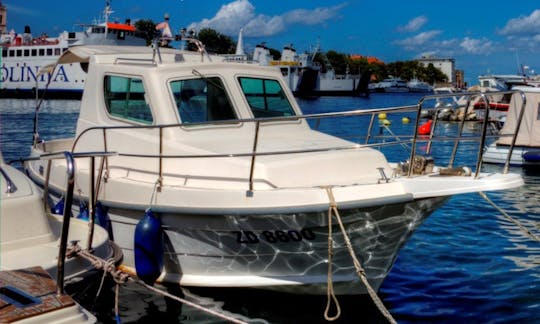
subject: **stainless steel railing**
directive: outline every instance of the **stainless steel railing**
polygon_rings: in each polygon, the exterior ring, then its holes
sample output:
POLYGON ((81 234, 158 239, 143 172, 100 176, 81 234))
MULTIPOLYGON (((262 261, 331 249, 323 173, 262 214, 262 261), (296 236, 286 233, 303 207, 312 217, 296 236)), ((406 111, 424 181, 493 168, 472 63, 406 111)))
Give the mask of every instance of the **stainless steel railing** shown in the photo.
MULTIPOLYGON (((479 98, 484 101, 487 110, 488 109, 491 96, 496 94, 500 95, 509 93, 521 96, 522 104, 508 157, 503 172, 508 172, 510 158, 521 122, 526 101, 525 95, 519 91, 507 91, 490 93, 470 92, 431 95, 422 98, 416 105, 371 109, 360 109, 351 111, 310 114, 295 116, 226 120, 201 123, 179 124, 148 125, 110 126, 100 126, 88 128, 79 134, 72 146, 73 153, 77 150, 77 146, 80 140, 91 133, 97 131, 102 132, 103 142, 103 151, 107 152, 109 148, 108 138, 113 131, 127 131, 135 129, 155 129, 158 133, 158 154, 137 154, 118 151, 119 156, 146 158, 156 158, 158 173, 158 190, 161 189, 164 170, 163 165, 163 159, 176 158, 209 158, 232 157, 251 157, 249 176, 249 191, 253 190, 253 177, 256 163, 256 157, 264 155, 293 154, 348 149, 356 149, 364 147, 411 144, 411 148, 409 161, 413 161, 416 154, 416 146, 419 141, 427 142, 428 152, 431 148, 432 143, 435 139, 435 130, 437 126, 437 113, 434 114, 434 120, 431 132, 427 138, 421 137, 418 132, 422 111, 430 100, 458 97, 466 97, 465 109, 469 108, 473 98, 479 98), (306 120, 315 120, 315 126, 319 125, 321 120, 329 118, 351 117, 354 116, 369 116, 370 120, 365 137, 364 145, 355 143, 348 146, 308 149, 296 149, 267 152, 258 152, 258 145, 260 138, 260 124, 265 123, 273 123, 306 120), (250 152, 238 153, 225 153, 190 155, 165 155, 163 150, 165 143, 163 133, 166 128, 186 127, 193 128, 199 126, 239 125, 245 123, 254 123, 253 145, 250 152), (416 117, 413 135, 399 135, 393 142, 377 143, 369 143, 374 137, 372 133, 375 117, 382 113, 389 114, 406 112, 415 113, 416 117)), ((478 177, 482 164, 483 151, 486 141, 490 114, 486 113, 484 119, 479 121, 482 126, 479 137, 463 137, 462 133, 465 119, 460 121, 457 137, 444 137, 445 140, 453 140, 454 144, 449 163, 450 168, 454 163, 459 145, 462 140, 479 141, 479 147, 476 162, 475 177, 478 177)), ((109 173, 108 157, 104 157, 105 173, 109 173)), ((408 176, 411 176, 412 168, 409 168, 408 176)))

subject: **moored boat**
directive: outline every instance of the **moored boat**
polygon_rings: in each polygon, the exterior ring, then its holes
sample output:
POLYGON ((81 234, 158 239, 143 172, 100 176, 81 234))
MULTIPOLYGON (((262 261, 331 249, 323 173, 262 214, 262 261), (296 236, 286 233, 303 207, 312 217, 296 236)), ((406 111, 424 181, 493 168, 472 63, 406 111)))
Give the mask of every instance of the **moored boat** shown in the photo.
MULTIPOLYGON (((138 248, 135 242, 142 217, 163 231, 163 246, 157 234, 154 254, 158 266, 157 280, 191 286, 222 287, 250 287, 311 294, 327 294, 327 285, 333 283, 335 294, 364 294, 368 289, 358 281, 356 264, 350 258, 350 249, 354 249, 371 287, 377 290, 390 270, 400 249, 417 227, 452 195, 481 191, 511 189, 523 184, 521 176, 513 174, 490 174, 434 165, 431 160, 411 153, 410 163, 393 163, 370 144, 361 144, 326 134, 311 127, 308 120, 344 117, 342 113, 304 116, 278 69, 242 63, 221 62, 219 57, 169 49, 122 47, 76 47, 64 54, 59 63, 78 62, 89 63, 87 82, 74 138, 35 141, 31 151, 35 155, 67 149, 77 152, 109 151, 118 153, 94 164, 87 158, 77 159, 77 183, 83 197, 89 197, 92 180, 100 190, 96 198, 109 210, 115 242, 125 251, 124 268, 137 272, 138 248)), ((62 195, 59 176, 65 167, 59 160, 51 164, 50 182, 45 176, 43 162, 30 161, 25 168, 36 183, 48 186, 52 194, 62 195)), ((382 110, 350 111, 346 116, 374 116, 382 110)))
MULTIPOLYGON (((0 202, 0 236, 1 240, 0 251, 0 322, 8 323, 96 323, 96 317, 76 303, 64 290, 65 285, 72 286, 93 274, 95 266, 84 259, 68 252, 68 240, 78 242, 79 246, 91 249, 94 256, 104 259, 120 260, 121 254, 109 240, 108 231, 98 226, 94 227, 93 235, 89 235, 89 222, 64 215, 55 215, 47 212, 43 203, 41 191, 19 170, 5 163, 0 154, 0 187, 2 191, 0 202)), ((73 162, 71 155, 67 162, 68 170, 72 170, 73 162)), ((69 198, 65 206, 71 205, 69 198)))
POLYGON ((509 163, 516 166, 540 166, 540 113, 539 109, 540 101, 540 88, 532 87, 515 87, 514 89, 522 92, 525 97, 512 96, 506 118, 503 128, 499 131, 500 138, 486 148, 484 155, 484 162, 491 163, 502 164, 506 163, 509 154, 511 153, 509 163), (514 134, 517 130, 518 134, 515 141, 509 134, 514 134), (525 106, 522 105, 525 100, 525 106))
POLYGON ((53 70, 51 68, 61 55, 71 46, 84 45, 145 45, 146 41, 138 32, 129 19, 122 23, 108 20, 112 12, 108 0, 103 12, 103 17, 101 21, 86 25, 82 25, 82 31, 62 32, 56 37, 50 37, 44 34, 36 37, 32 35, 30 26, 25 26, 24 33, 18 34, 13 31, 0 35, 0 44, 2 51, 0 81, 0 97, 36 97, 36 89, 43 89, 49 82, 47 97, 80 98, 83 90, 86 76, 85 67, 78 64, 69 64, 60 66, 53 70))
POLYGON ((420 93, 430 93, 434 91, 432 86, 426 82, 422 81, 418 79, 415 78, 408 81, 407 82, 407 87, 409 90, 409 92, 420 93))

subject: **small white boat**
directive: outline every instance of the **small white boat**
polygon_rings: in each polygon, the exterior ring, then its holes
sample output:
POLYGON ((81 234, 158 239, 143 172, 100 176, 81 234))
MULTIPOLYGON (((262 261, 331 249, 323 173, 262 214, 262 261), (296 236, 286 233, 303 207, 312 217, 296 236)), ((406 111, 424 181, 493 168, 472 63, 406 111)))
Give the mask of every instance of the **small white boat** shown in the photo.
POLYGON ((387 78, 377 83, 371 84, 369 90, 375 92, 396 93, 400 93, 409 92, 409 89, 407 85, 407 82, 399 78, 387 78))
MULTIPOLYGON (((54 215, 46 211, 40 189, 19 170, 5 163, 0 154, 0 187, 2 191, 0 202, 0 252, 0 322, 23 323, 94 323, 97 319, 78 304, 64 292, 64 285, 71 285, 89 275, 95 268, 91 263, 77 256, 66 257, 66 241, 78 241, 79 246, 85 247, 90 239, 88 222, 75 218, 54 215), (68 226, 64 220, 69 219, 68 226)), ((108 231, 96 225, 92 238, 92 250, 94 255, 104 259, 120 256, 109 240, 108 231)))
MULTIPOLYGON (((514 174, 469 173, 433 165, 430 160, 411 153, 413 163, 392 163, 371 144, 359 144, 312 129, 307 120, 354 116, 369 117, 394 110, 377 109, 305 116, 279 70, 252 64, 225 62, 217 56, 207 56, 199 46, 201 53, 142 47, 73 47, 58 62, 89 62, 87 82, 81 105, 75 137, 51 140, 38 139, 31 148, 34 156, 66 149, 81 153, 97 151, 116 152, 117 156, 100 159, 78 158, 76 182, 83 198, 88 196, 91 181, 100 189, 96 199, 109 208, 114 240, 124 251, 124 268, 147 277, 145 281, 172 282, 187 286, 260 288, 307 294, 326 294, 328 285, 332 283, 336 294, 366 294, 367 288, 361 284, 349 252, 353 248, 371 286, 376 292, 390 270, 401 248, 417 227, 452 195, 482 191, 511 189, 524 184, 521 176, 514 174), (343 230, 336 224, 329 226, 333 218, 342 219, 343 230), (141 270, 147 264, 155 265, 151 271, 141 270), (141 247, 145 242, 153 247, 141 247)), ((41 186, 47 184, 52 194, 61 197, 65 166, 61 161, 53 161, 48 183, 43 162, 30 161, 25 167, 32 179, 41 186)), ((399 111, 412 112, 408 106, 399 111)), ((411 110, 420 114, 420 107, 411 110)))
POLYGON ((523 92, 527 102, 523 108, 523 99, 519 96, 512 96, 506 118, 503 128, 499 131, 500 138, 489 146, 484 152, 483 161, 489 163, 495 163, 502 164, 506 163, 508 154, 512 151, 510 159, 510 165, 521 166, 540 166, 540 88, 530 87, 515 87, 514 90, 523 92), (508 135, 515 133, 519 126, 518 135, 514 144, 513 137, 508 135), (523 110, 523 115, 520 123, 520 115, 523 110))
POLYGON ((426 82, 422 81, 418 79, 414 78, 415 79, 412 79, 407 82, 407 86, 409 90, 409 92, 420 93, 430 93, 434 91, 432 86, 426 82))

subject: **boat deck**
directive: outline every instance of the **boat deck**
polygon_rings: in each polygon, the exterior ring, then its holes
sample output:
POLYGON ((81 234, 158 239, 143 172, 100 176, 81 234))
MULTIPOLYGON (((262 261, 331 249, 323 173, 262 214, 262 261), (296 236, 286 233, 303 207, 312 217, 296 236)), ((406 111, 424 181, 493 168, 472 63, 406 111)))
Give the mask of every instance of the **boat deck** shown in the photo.
POLYGON ((18 321, 75 305, 74 300, 68 295, 64 294, 58 295, 56 283, 44 269, 40 267, 30 267, 32 268, 2 271, 0 273, 0 323, 10 323, 18 321))

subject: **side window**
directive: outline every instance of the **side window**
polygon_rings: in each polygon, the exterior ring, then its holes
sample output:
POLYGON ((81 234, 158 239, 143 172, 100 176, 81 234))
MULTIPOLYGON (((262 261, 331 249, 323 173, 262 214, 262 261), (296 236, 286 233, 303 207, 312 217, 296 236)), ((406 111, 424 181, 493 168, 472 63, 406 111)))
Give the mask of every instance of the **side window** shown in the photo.
POLYGON ((181 123, 195 123, 208 122, 222 120, 231 120, 237 118, 226 92, 221 79, 217 77, 210 77, 208 78, 202 78, 182 80, 177 80, 170 82, 169 87, 174 97, 179 114, 181 123))
POLYGON ((247 100, 255 118, 272 117, 292 116, 296 115, 290 103, 285 95, 281 86, 277 80, 240 77, 239 80, 242 90, 247 100))
POLYGON ((144 89, 142 79, 135 77, 129 77, 106 75, 104 81, 104 92, 107 111, 114 117, 134 122, 145 124, 152 124, 153 120, 150 107, 146 102, 144 89))

